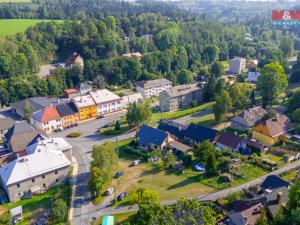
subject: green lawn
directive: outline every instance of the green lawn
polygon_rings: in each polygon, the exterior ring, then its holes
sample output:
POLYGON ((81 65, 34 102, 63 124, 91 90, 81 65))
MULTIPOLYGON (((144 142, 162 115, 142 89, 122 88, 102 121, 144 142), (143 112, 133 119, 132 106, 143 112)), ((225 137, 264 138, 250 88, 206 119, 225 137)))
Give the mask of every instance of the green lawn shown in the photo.
POLYGON ((153 123, 157 123, 162 119, 175 119, 190 115, 198 112, 206 110, 211 108, 214 103, 215 102, 209 102, 196 107, 180 110, 172 112, 167 112, 159 113, 161 112, 156 112, 152 114, 151 122, 153 123))
MULTIPOLYGON (((1 19, 0 22, 0 37, 4 37, 5 36, 14 34, 20 32, 24 32, 28 27, 33 26, 40 22, 48 22, 51 20, 44 20, 26 19, 1 19)), ((2 1, 4 0, 0 0, 0 2, 2 1)), ((61 22, 63 21, 59 21, 57 22, 61 22)))
POLYGON ((204 184, 212 187, 218 190, 220 190, 228 187, 237 186, 247 182, 264 175, 269 171, 267 171, 257 166, 251 164, 245 163, 240 164, 235 171, 235 172, 246 178, 236 177, 238 176, 233 176, 233 181, 230 183, 223 182, 219 176, 209 178, 201 177, 200 182, 204 184))
POLYGON ((193 122, 193 123, 208 127, 210 127, 216 124, 217 122, 215 121, 215 117, 213 113, 209 114, 208 114, 197 118, 192 120, 191 122, 193 122))
POLYGON ((45 193, 34 197, 30 199, 26 199, 13 203, 6 203, 0 206, 8 210, 17 206, 22 205, 23 209, 23 218, 22 222, 17 224, 23 225, 27 225, 31 219, 31 215, 35 210, 40 209, 48 209, 50 206, 51 199, 53 198, 55 194, 60 193, 61 193, 61 198, 62 196, 69 205, 70 189, 68 185, 62 185, 50 189, 45 193))
POLYGON ((290 181, 296 178, 297 176, 297 171, 296 170, 292 170, 292 171, 282 174, 281 178, 282 178, 287 181, 290 181))

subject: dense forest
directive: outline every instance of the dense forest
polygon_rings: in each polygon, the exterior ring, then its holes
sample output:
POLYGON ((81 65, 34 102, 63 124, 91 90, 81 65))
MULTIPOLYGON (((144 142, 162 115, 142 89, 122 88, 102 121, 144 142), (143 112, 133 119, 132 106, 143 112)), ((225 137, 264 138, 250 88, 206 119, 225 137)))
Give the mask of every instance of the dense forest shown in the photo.
MULTIPOLYGON (((131 87, 132 81, 165 77, 175 84, 181 84, 193 82, 200 76, 211 74, 211 65, 218 61, 224 61, 237 56, 259 59, 261 67, 270 62, 280 62, 288 70, 287 58, 292 55, 293 47, 293 37, 288 35, 281 35, 280 31, 272 29, 266 30, 259 30, 252 40, 246 39, 247 27, 240 25, 227 25, 207 20, 201 16, 193 15, 187 15, 185 11, 174 8, 168 12, 168 4, 162 4, 157 13, 144 13, 147 8, 147 4, 136 4, 132 5, 123 2, 103 1, 97 0, 104 3, 98 6, 105 8, 106 14, 115 14, 115 16, 109 15, 102 15, 90 17, 74 20, 66 20, 62 23, 55 22, 41 23, 34 27, 29 28, 26 32, 0 39, 0 97, 2 104, 33 96, 60 95, 64 88, 72 87, 80 81, 91 81, 98 87, 117 85, 131 87), (35 75, 41 65, 53 62, 60 62, 76 50, 84 58, 85 64, 84 69, 78 68, 56 70, 53 77, 46 79, 40 79, 35 75), (122 57, 122 54, 130 52, 141 52, 143 57, 122 57), (146 34, 150 35, 150 39, 144 38, 146 34), (125 4, 128 8, 120 9, 125 4), (115 12, 120 10, 120 16, 115 12)), ((62 0, 62 13, 67 17, 81 5, 80 1, 75 3, 68 9, 63 8, 67 1, 62 0)), ((49 6, 58 2, 52 1, 42 1, 38 4, 49 5, 48 17, 37 17, 41 18, 59 18, 49 14, 61 11, 49 6)), ((13 12, 14 7, 26 7, 21 4, 0 4, 0 14, 4 12, 5 7, 14 6, 9 12, 13 12)), ((26 13, 36 9, 31 9, 30 5, 38 2, 28 4, 30 9, 21 11, 19 16, 23 18, 26 13)), ((84 4, 91 6, 90 13, 93 7, 85 2, 84 4)), ((150 7, 157 6, 149 3, 150 7)))

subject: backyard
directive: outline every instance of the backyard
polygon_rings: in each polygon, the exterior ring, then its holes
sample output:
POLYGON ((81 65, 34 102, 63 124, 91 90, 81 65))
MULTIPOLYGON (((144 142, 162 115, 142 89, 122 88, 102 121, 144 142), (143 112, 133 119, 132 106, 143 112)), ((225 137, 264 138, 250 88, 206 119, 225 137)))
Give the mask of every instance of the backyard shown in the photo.
POLYGON ((13 203, 6 203, 0 206, 0 212, 3 211, 9 210, 20 205, 22 205, 23 209, 23 220, 19 223, 18 224, 22 225, 26 225, 33 219, 32 216, 33 213, 38 210, 46 210, 50 208, 50 206, 51 202, 55 195, 59 193, 59 194, 64 200, 69 205, 70 191, 69 185, 61 185, 50 189, 45 193, 34 197, 30 199, 26 199, 13 203))

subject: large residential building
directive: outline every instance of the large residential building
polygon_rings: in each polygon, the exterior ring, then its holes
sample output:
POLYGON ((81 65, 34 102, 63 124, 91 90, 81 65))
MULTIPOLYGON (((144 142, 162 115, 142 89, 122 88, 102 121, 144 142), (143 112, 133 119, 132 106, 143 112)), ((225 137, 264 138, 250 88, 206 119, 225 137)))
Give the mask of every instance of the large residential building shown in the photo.
POLYGON ((43 131, 47 134, 51 134, 54 130, 55 131, 63 130, 63 127, 62 120, 58 112, 54 106, 50 106, 48 107, 47 107, 34 113, 33 114, 30 119, 30 121, 31 125, 35 127, 35 128, 43 131))
POLYGON ((287 116, 278 114, 275 117, 261 122, 255 127, 253 128, 252 133, 252 138, 256 139, 257 140, 261 143, 265 145, 270 146, 276 143, 280 140, 285 138, 285 134, 290 131, 294 129, 294 127, 287 116))
POLYGON ((61 104, 56 106, 56 110, 57 110, 61 118, 63 128, 69 128, 78 125, 79 121, 80 121, 79 114, 73 102, 71 102, 69 103, 61 104))
POLYGON ((170 89, 172 86, 172 82, 164 78, 162 79, 153 80, 145 81, 139 81, 135 83, 137 92, 141 93, 142 94, 144 98, 158 97, 159 95, 162 91, 170 89))
POLYGON ((35 153, 37 151, 49 151, 51 150, 55 152, 63 152, 70 161, 72 160, 72 147, 65 139, 61 138, 42 138, 35 141, 26 147, 25 150, 27 155, 35 153))
POLYGON ((262 119, 267 112, 262 108, 258 106, 259 107, 255 107, 245 110, 240 114, 236 116, 231 119, 231 127, 238 130, 245 131, 245 130, 254 126, 262 119))
POLYGON ((97 117, 97 107, 91 95, 84 95, 86 96, 77 97, 72 100, 77 109, 79 113, 79 117, 80 121, 88 119, 97 117))
POLYGON ((72 67, 76 65, 82 66, 83 68, 84 64, 84 61, 82 57, 76 52, 75 52, 69 56, 68 57, 65 62, 66 67, 72 67))
POLYGON ((5 136, 5 142, 8 146, 11 151, 18 157, 26 155, 25 148, 29 145, 34 142, 38 139, 42 139, 45 138, 43 133, 40 131, 35 129, 25 121, 16 121, 13 127, 11 127, 8 131, 5 136))
POLYGON ((50 149, 42 148, 44 149, 38 149, 31 154, 20 157, 0 168, 0 172, 1 182, 3 188, 6 192, 8 197, 11 202, 15 202, 23 198, 27 197, 31 197, 32 195, 41 193, 45 191, 49 188, 62 183, 65 182, 68 176, 71 163, 63 153, 63 152, 50 149))
POLYGON ((33 113, 40 110, 50 106, 53 105, 53 106, 57 104, 58 104, 59 100, 55 98, 41 97, 32 97, 34 98, 30 98, 13 103, 11 103, 11 106, 14 111, 23 118, 24 118, 24 107, 26 104, 27 101, 28 103, 28 104, 32 113, 33 113))
POLYGON ((8 131, 14 124, 15 123, 14 120, 10 119, 11 118, 3 117, 5 118, 0 118, 0 142, 1 144, 4 140, 4 137, 5 135, 8 131))
POLYGON ((192 84, 188 85, 184 85, 176 86, 164 91, 160 92, 160 107, 162 111, 174 111, 179 109, 191 107, 191 106, 194 101, 197 105, 198 104, 202 101, 202 97, 203 89, 202 85, 198 84, 192 84))
POLYGON ((123 108, 127 108, 129 104, 136 103, 143 100, 144 99, 141 93, 135 93, 133 94, 127 95, 122 97, 122 102, 123 108))
POLYGON ((90 92, 90 94, 92 97, 97 106, 97 111, 100 116, 115 112, 123 110, 122 109, 122 98, 117 95, 106 89, 101 89, 103 90, 98 90, 94 92, 90 92))
POLYGON ((239 74, 244 71, 245 71, 246 67, 246 60, 245 58, 237 57, 235 58, 230 60, 229 67, 229 73, 238 74, 239 74))

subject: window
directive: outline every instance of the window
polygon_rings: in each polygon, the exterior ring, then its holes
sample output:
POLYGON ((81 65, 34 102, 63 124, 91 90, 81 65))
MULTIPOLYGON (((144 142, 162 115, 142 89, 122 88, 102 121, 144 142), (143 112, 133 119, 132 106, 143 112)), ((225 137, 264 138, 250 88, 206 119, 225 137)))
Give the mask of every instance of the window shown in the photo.
POLYGON ((17 187, 20 188, 20 183, 17 183, 17 187))
POLYGON ((44 182, 43 187, 46 188, 46 184, 44 182))
POLYGON ((59 179, 56 179, 56 183, 60 182, 59 181, 59 179))
POLYGON ((42 175, 42 178, 45 179, 45 175, 42 175))
POLYGON ((33 184, 35 181, 34 177, 32 180, 33 184))
POLYGON ((59 171, 55 170, 55 174, 58 174, 58 172, 59 171))

